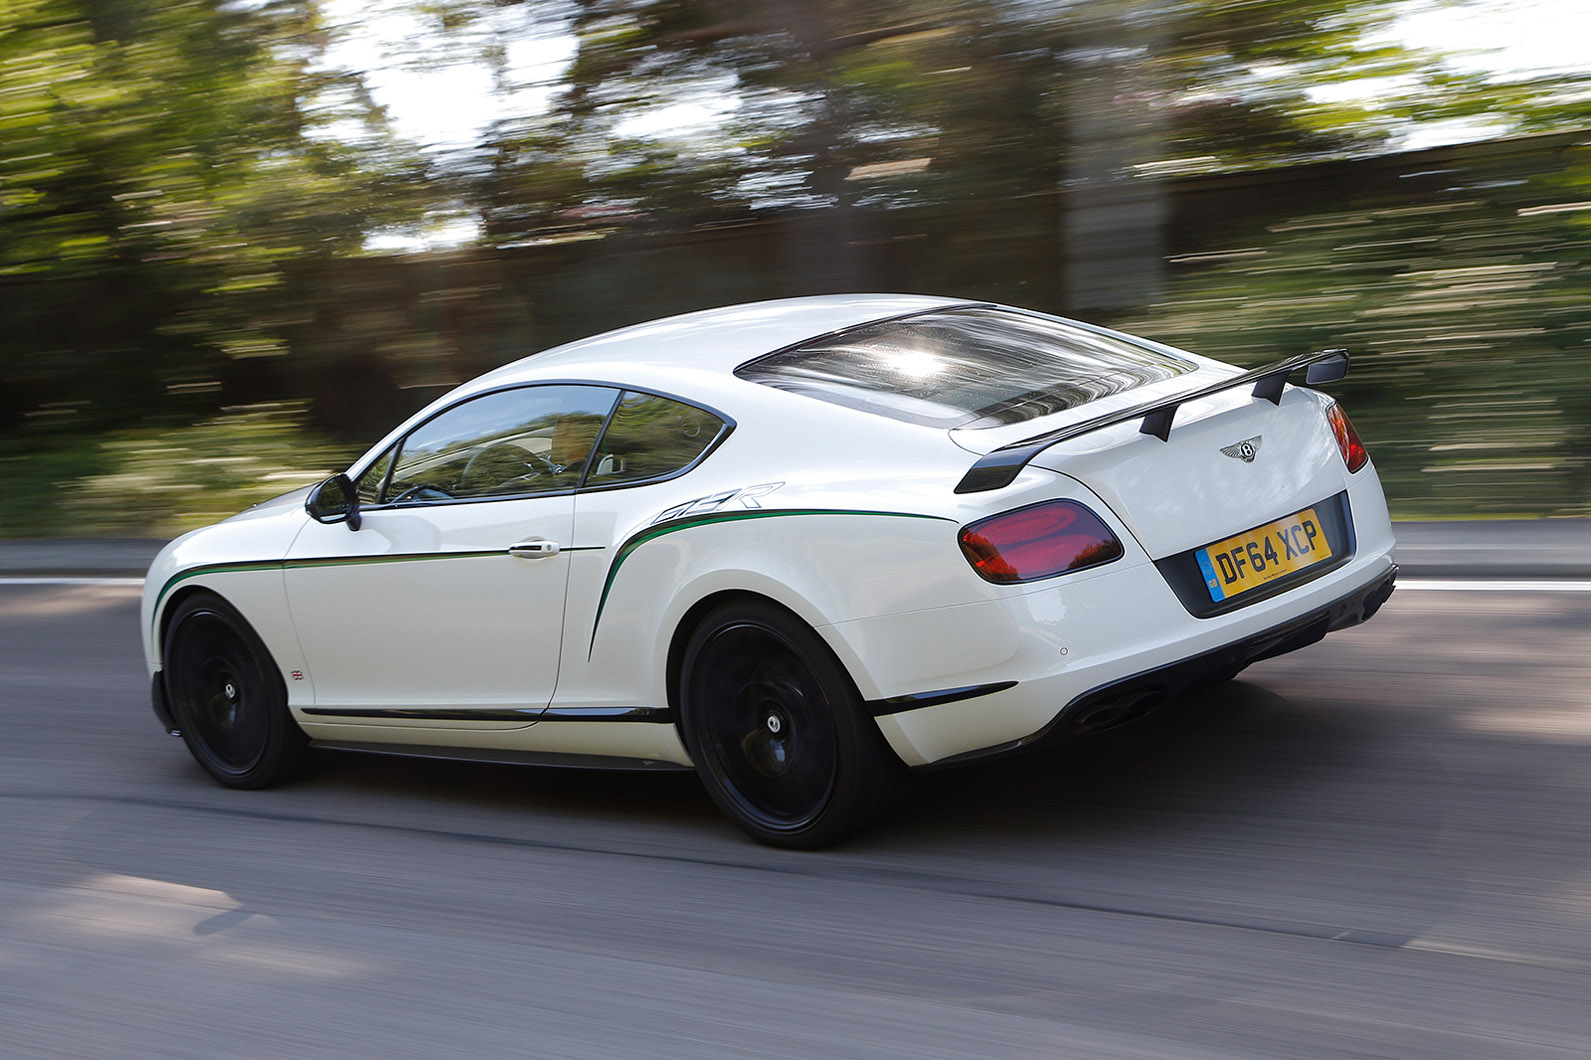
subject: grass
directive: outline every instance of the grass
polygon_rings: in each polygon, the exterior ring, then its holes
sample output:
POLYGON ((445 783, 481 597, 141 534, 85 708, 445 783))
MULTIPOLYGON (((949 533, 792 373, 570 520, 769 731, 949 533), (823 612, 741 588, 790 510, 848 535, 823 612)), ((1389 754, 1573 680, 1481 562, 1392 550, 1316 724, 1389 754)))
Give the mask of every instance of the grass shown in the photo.
POLYGON ((169 537, 232 515, 258 502, 321 479, 348 464, 358 452, 325 440, 306 426, 302 409, 284 404, 241 407, 211 420, 179 428, 144 427, 92 438, 72 438, 57 432, 0 445, 0 537, 150 536, 169 537))

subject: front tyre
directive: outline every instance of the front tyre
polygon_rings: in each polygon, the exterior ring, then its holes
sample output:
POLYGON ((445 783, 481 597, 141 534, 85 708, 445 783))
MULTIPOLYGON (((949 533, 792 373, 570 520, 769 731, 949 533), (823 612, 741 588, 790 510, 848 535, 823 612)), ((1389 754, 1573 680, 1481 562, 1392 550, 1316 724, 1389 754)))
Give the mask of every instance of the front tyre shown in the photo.
POLYGON ((259 788, 276 784, 297 774, 306 762, 308 740, 287 709, 285 685, 263 643, 237 611, 216 595, 198 592, 180 601, 169 622, 164 644, 164 678, 173 718, 194 758, 216 781, 233 788, 259 788))
POLYGON ((758 841, 785 848, 814 848, 831 844, 873 824, 893 804, 906 772, 865 712, 849 677, 817 634, 789 613, 764 603, 737 603, 718 608, 694 631, 685 651, 679 695, 685 741, 709 795, 726 815, 758 841))

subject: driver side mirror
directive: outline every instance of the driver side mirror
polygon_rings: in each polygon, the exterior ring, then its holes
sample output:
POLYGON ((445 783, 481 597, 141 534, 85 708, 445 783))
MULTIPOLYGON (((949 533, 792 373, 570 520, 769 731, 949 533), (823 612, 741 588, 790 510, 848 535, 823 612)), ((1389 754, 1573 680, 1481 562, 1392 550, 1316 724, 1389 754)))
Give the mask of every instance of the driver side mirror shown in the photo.
POLYGON ((346 474, 338 473, 322 482, 311 490, 306 500, 305 509, 311 518, 322 524, 346 523, 350 531, 357 531, 361 525, 358 496, 353 484, 346 474))

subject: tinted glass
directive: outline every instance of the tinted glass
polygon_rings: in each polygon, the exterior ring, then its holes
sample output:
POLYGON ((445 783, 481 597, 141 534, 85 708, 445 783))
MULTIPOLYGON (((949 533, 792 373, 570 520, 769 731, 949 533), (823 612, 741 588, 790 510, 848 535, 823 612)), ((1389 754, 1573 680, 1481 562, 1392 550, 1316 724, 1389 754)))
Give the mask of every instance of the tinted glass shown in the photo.
POLYGON ((750 362, 736 371, 742 378, 905 421, 948 428, 982 428, 1022 422, 1195 370, 1196 364, 1124 338, 1102 334, 1047 316, 983 307, 968 307, 937 311, 854 329, 750 362))
POLYGON ((426 503, 513 496, 571 489, 579 484, 597 436, 618 393, 612 389, 585 386, 545 386, 501 391, 465 402, 420 425, 403 440, 385 497, 387 503, 426 503))
POLYGON ((598 447, 598 455, 586 484, 592 486, 629 482, 666 476, 689 466, 710 446, 723 427, 723 420, 703 410, 671 399, 643 393, 625 392, 598 447))

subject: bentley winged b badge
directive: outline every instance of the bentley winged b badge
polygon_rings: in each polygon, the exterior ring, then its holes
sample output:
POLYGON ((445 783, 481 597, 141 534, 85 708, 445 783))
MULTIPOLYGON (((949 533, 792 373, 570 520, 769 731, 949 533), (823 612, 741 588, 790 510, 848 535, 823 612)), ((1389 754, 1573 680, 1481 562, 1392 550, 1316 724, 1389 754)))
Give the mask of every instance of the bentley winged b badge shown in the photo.
POLYGON ((1230 457, 1240 459, 1246 463, 1252 463, 1256 457, 1262 442, 1262 435, 1253 437, 1221 448, 1219 452, 1230 457))

